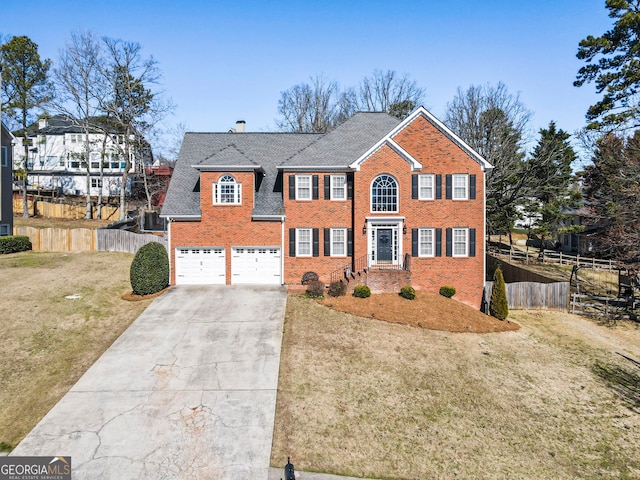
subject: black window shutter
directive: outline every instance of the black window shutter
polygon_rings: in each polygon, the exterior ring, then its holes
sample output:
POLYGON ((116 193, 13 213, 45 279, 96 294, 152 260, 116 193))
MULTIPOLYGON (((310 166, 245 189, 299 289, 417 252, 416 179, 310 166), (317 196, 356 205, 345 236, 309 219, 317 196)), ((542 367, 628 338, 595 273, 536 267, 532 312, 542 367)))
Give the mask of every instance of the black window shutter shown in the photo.
POLYGON ((476 255, 476 229, 474 228, 470 228, 469 231, 469 256, 471 257, 475 257, 476 255))
POLYGON ((417 228, 412 228, 412 257, 418 257, 419 255, 418 242, 419 232, 417 228))
POLYGON ((412 174, 412 199, 418 199, 418 175, 416 174, 412 174))
POLYGON ((438 173, 435 177, 436 187, 435 198, 438 199, 442 199, 442 175, 438 173))
POLYGON ((290 228, 289 231, 289 256, 294 257, 296 256, 295 248, 296 244, 296 232, 295 228, 290 228))
POLYGON ((447 227, 446 232, 446 256, 451 258, 452 254, 452 229, 447 227))
POLYGON ((313 257, 318 257, 319 255, 319 229, 314 227, 313 232, 313 257))
POLYGON ((452 199, 452 175, 447 173, 446 178, 446 199, 452 199))
POLYGON ((319 179, 318 175, 313 175, 313 199, 316 200, 319 198, 319 179))
POLYGON ((442 229, 438 227, 435 231, 435 237, 436 235, 435 241, 436 245, 435 246, 435 256, 440 257, 442 256, 442 229))
POLYGON ((353 229, 349 228, 347 231, 347 256, 353 257, 353 229))
POLYGON ((328 201, 331 197, 331 179, 330 175, 325 175, 324 178, 324 199, 328 201))
POLYGON ((330 229, 328 228, 324 228, 324 256, 330 256, 330 229))
POLYGON ((295 199, 295 175, 290 175, 289 178, 289 199, 291 200, 295 199))
POLYGON ((469 197, 472 201, 476 199, 476 176, 477 175, 473 174, 469 176, 469 197))
POLYGON ((347 198, 352 200, 353 196, 353 184, 354 180, 353 175, 354 174, 351 173, 347 174, 347 198))

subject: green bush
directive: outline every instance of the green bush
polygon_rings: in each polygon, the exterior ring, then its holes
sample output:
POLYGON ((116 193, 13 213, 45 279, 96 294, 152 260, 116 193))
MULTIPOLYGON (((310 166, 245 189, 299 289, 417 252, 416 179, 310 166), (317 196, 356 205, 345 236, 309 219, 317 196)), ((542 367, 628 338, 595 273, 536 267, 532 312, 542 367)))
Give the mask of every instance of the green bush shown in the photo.
POLYGON ((324 296, 325 286, 321 281, 316 280, 312 280, 307 283, 307 287, 306 294, 310 297, 319 298, 324 296))
POLYGON ((508 303, 506 293, 506 288, 503 275, 500 267, 498 267, 494 274, 494 280, 489 307, 489 311, 490 315, 500 320, 503 320, 507 318, 509 312, 508 307, 508 303))
POLYGON ((416 298, 416 293, 414 288, 410 286, 402 286, 400 290, 400 296, 406 299, 412 300, 416 298))
POLYGON ((330 284, 328 290, 328 294, 333 297, 344 296, 346 293, 346 286, 343 282, 339 281, 335 281, 330 284))
POLYGON ((28 251, 32 249, 32 245, 28 236, 2 236, 0 239, 0 254, 7 254, 20 252, 24 251, 28 251))
POLYGON ((455 287, 451 286, 442 286, 439 291, 439 294, 447 298, 451 298, 455 295, 456 291, 455 287))
POLYGON ((361 298, 365 298, 370 297, 371 293, 371 291, 369 287, 365 285, 359 285, 354 288, 354 293, 352 294, 356 297, 361 298))
POLYGON ((165 247, 157 242, 150 242, 139 249, 136 254, 131 265, 130 272, 130 281, 134 295, 146 295, 156 293, 167 287, 169 283, 169 262, 167 253, 165 247))

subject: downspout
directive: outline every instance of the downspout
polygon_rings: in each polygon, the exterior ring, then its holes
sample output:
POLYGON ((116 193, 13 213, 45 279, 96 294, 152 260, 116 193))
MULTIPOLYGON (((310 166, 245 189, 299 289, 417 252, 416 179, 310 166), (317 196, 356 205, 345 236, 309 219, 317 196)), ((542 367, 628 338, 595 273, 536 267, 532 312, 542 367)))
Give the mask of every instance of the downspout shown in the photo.
POLYGON ((175 256, 172 257, 173 253, 173 249, 171 247, 171 231, 172 221, 171 217, 168 217, 167 222, 168 223, 167 228, 167 252, 170 260, 169 265, 170 270, 169 271, 169 281, 170 285, 175 285, 175 278, 172 283, 172 277, 174 268, 173 268, 175 260, 175 256))
POLYGON ((284 285, 284 274, 285 244, 285 218, 284 215, 281 219, 281 285, 284 285))

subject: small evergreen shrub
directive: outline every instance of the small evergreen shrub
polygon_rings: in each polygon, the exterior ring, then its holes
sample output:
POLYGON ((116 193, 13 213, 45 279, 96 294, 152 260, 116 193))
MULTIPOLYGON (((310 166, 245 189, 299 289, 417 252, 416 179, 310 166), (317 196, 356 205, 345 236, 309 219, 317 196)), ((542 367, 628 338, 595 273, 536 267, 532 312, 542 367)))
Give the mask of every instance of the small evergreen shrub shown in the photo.
POLYGON ((415 289, 413 287, 409 286, 402 286, 400 290, 400 296, 406 299, 411 300, 415 299, 416 295, 415 289))
POLYGON ((0 239, 0 254, 7 254, 20 252, 24 251, 28 251, 32 249, 32 245, 28 236, 2 236, 0 239))
POLYGON ((356 297, 361 298, 366 298, 370 297, 371 293, 371 291, 369 287, 365 285, 359 285, 354 288, 354 293, 352 294, 356 297))
POLYGON ((489 307, 489 311, 490 315, 500 320, 505 320, 508 315, 508 303, 506 293, 506 288, 503 275, 499 265, 494 274, 494 280, 489 307))
POLYGON ((442 286, 439 291, 439 294, 447 298, 451 298, 455 295, 456 291, 455 287, 451 286, 442 286))
POLYGON ((134 295, 147 295, 159 292, 168 286, 169 282, 169 261, 167 252, 164 246, 157 242, 151 242, 139 248, 132 262, 130 270, 130 281, 134 295))
POLYGON ((307 283, 307 287, 306 294, 310 297, 319 298, 324 296, 325 286, 321 281, 316 280, 312 280, 307 283))
POLYGON ((333 282, 329 285, 328 294, 333 297, 344 296, 346 293, 346 286, 343 282, 339 281, 334 281, 336 282, 333 282))

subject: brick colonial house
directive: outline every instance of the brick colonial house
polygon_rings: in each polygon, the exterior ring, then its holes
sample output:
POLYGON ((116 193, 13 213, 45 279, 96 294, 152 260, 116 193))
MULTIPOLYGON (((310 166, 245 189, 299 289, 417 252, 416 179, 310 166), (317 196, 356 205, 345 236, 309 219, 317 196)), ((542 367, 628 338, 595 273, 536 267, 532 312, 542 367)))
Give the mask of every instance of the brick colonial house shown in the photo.
POLYGON ((375 291, 410 284, 419 289, 437 290, 447 284, 458 289, 455 298, 478 308, 481 303, 485 277, 485 175, 492 167, 422 106, 402 121, 383 113, 358 113, 328 134, 244 133, 244 121, 231 133, 186 133, 161 215, 168 220, 171 284, 300 284, 305 272, 316 272, 324 283, 339 279, 368 284, 375 291))

